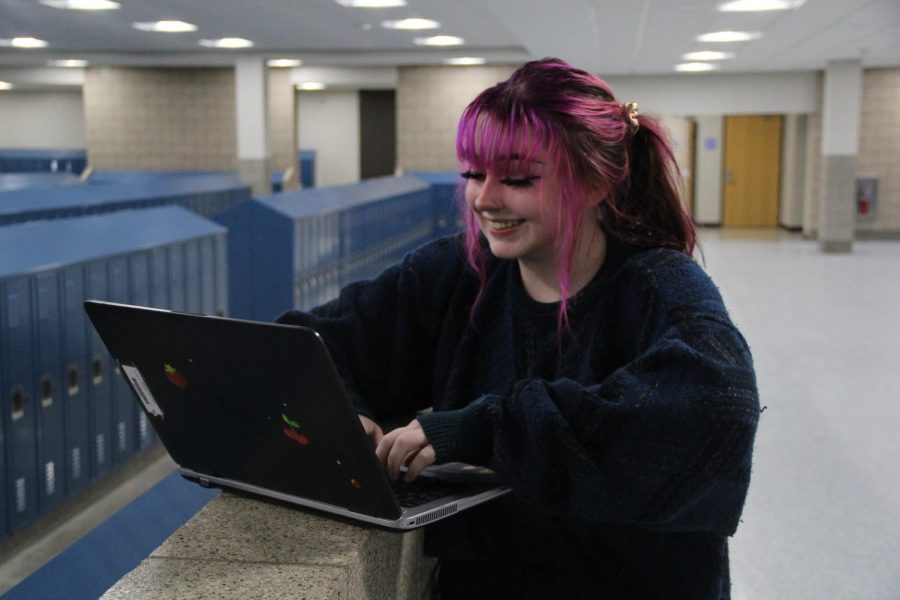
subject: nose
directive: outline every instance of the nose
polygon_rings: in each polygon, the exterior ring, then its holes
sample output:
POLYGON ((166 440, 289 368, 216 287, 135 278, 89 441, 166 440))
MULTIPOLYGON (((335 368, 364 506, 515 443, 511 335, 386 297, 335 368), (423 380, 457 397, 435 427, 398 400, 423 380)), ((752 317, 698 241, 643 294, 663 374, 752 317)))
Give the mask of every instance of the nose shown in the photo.
POLYGON ((496 178, 491 174, 487 174, 484 179, 476 189, 473 200, 471 204, 473 209, 478 212, 495 212, 501 209, 503 205, 502 194, 502 186, 496 178))

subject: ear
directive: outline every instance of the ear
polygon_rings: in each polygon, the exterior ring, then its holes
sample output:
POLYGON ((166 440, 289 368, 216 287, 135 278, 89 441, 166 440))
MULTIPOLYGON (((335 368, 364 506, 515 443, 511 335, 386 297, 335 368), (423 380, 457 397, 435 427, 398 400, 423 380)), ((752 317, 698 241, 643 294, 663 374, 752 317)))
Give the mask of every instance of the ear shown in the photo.
POLYGON ((610 185, 606 183, 595 185, 587 189, 585 193, 585 207, 596 207, 600 206, 607 196, 610 189, 610 185))

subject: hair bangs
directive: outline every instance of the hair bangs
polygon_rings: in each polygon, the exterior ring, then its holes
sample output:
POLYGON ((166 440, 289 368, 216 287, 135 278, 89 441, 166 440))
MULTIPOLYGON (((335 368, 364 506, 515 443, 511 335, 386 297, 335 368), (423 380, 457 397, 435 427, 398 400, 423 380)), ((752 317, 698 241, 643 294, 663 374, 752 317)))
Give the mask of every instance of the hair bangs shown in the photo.
POLYGON ((457 157, 460 163, 466 167, 483 171, 487 170, 499 173, 507 172, 512 161, 528 162, 540 154, 542 150, 548 150, 557 146, 556 141, 540 119, 530 111, 520 106, 514 106, 504 114, 499 113, 496 109, 490 110, 479 104, 473 104, 467 108, 460 121, 457 139, 457 157))

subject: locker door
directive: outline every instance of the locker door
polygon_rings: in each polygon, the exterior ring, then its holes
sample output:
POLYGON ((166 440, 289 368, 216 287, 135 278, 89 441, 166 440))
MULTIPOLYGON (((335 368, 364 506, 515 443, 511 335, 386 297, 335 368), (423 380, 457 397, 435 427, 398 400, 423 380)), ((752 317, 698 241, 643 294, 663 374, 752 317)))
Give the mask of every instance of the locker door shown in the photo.
POLYGON ((59 272, 54 269, 36 274, 32 278, 35 303, 34 327, 36 333, 35 362, 35 384, 38 433, 39 487, 39 509, 43 514, 61 504, 65 494, 65 443, 64 410, 62 402, 62 388, 60 380, 62 335, 59 272))
MULTIPOLYGON (((115 363, 110 356, 110 374, 113 405, 113 433, 115 442, 113 447, 115 462, 120 463, 125 462, 136 450, 136 446, 133 433, 137 428, 137 421, 135 405, 131 391, 115 363)), ((129 261, 127 256, 117 256, 110 259, 108 265, 110 299, 115 302, 129 303, 129 261)))
MULTIPOLYGON (((109 369, 111 362, 108 351, 94 328, 90 327, 87 342, 87 351, 90 361, 90 366, 85 382, 88 388, 88 396, 90 405, 91 439, 91 461, 92 473, 95 478, 108 473, 113 463, 113 456, 111 447, 113 415, 111 381, 111 377, 114 373, 109 369)), ((89 264, 86 268, 88 298, 104 300, 109 300, 108 281, 105 262, 101 260, 89 264)))
POLYGON ((37 441, 37 416, 33 384, 34 378, 34 363, 33 301, 30 282, 28 276, 18 276, 6 279, 4 288, 5 320, 3 324, 4 360, 6 367, 6 387, 3 391, 3 416, 5 423, 6 460, 7 476, 5 490, 9 518, 8 527, 11 532, 19 531, 37 516, 38 506, 37 472, 38 468, 37 441))
POLYGON ((90 407, 88 395, 90 364, 90 357, 88 353, 87 320, 83 307, 85 296, 84 269, 82 265, 72 265, 61 270, 62 286, 63 372, 60 380, 62 403, 64 408, 66 460, 66 492, 68 496, 85 487, 91 481, 90 460, 90 407))

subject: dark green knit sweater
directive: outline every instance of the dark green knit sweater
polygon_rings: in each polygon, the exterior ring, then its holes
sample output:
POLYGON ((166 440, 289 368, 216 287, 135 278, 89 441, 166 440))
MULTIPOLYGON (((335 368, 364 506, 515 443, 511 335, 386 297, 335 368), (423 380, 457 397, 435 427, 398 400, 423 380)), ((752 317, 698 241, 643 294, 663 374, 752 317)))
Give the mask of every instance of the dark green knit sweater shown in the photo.
POLYGON ((432 406, 435 411, 418 417, 439 461, 486 463, 510 483, 515 493, 430 527, 426 551, 449 559, 504 560, 550 565, 592 583, 599 597, 642 597, 727 598, 729 585, 726 538, 735 531, 747 491, 759 405, 749 348, 730 320, 717 289, 699 266, 684 254, 664 249, 639 249, 609 240, 607 258, 597 276, 568 303, 569 329, 557 336, 557 304, 537 304, 523 291, 516 261, 492 260, 477 310, 470 312, 479 286, 466 266, 460 238, 443 238, 418 250, 374 280, 349 285, 336 300, 308 313, 288 312, 279 320, 314 327, 325 338, 359 411, 382 421, 432 406))

